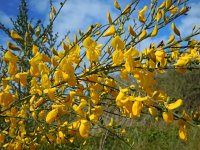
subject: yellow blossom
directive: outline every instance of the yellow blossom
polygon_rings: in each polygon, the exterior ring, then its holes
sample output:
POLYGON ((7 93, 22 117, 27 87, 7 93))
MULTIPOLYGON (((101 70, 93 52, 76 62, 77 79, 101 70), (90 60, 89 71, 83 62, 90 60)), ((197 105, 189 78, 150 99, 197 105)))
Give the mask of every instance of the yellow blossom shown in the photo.
POLYGON ((132 112, 133 116, 139 116, 141 112, 142 108, 142 102, 140 101, 135 101, 132 106, 132 112))
POLYGON ((18 73, 14 76, 18 79, 19 79, 21 86, 24 86, 22 87, 26 86, 27 81, 27 77, 28 73, 26 72, 20 72, 22 73, 18 73))
POLYGON ((116 49, 118 50, 114 51, 112 58, 113 62, 114 65, 118 65, 122 63, 123 61, 123 54, 121 50, 120 49, 116 49))
POLYGON ((109 30, 105 30, 107 31, 103 34, 104 38, 106 36, 111 36, 115 34, 116 32, 115 26, 113 25, 112 25, 107 29, 109 30))
POLYGON ((82 121, 81 119, 81 123, 79 129, 80 136, 83 138, 87 138, 89 136, 90 126, 89 122, 87 120, 83 119, 82 121))
POLYGON ((167 104, 166 107, 167 109, 172 110, 173 110, 181 106, 182 104, 183 106, 183 101, 180 99, 177 100, 173 103, 167 104))
POLYGON ((97 44, 94 40, 93 41, 91 37, 88 37, 84 40, 83 45, 86 49, 86 56, 89 61, 92 62, 92 61, 99 62, 99 58, 97 57, 101 56, 101 48, 102 44, 97 45, 97 44))
POLYGON ((56 109, 51 110, 49 113, 48 113, 46 117, 46 121, 48 124, 52 124, 55 120, 58 114, 58 110, 56 109))
POLYGON ((172 112, 164 112, 162 113, 163 119, 166 123, 172 123, 174 119, 173 114, 172 112))
POLYGON ((118 36, 114 37, 111 41, 111 45, 116 51, 117 48, 121 50, 123 50, 125 47, 125 43, 121 38, 120 36, 118 36))
POLYGON ((184 125, 182 126, 180 126, 179 129, 179 137, 181 140, 186 141, 187 139, 187 133, 186 126, 184 125))
POLYGON ((147 5, 146 7, 145 5, 142 10, 139 10, 138 15, 138 20, 143 23, 147 20, 146 19, 144 15, 144 14, 148 9, 147 5))

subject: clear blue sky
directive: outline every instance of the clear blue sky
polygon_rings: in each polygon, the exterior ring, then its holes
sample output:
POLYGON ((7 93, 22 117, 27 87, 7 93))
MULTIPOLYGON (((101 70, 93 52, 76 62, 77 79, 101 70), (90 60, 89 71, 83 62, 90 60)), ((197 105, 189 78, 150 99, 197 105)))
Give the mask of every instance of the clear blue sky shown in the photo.
MULTIPOLYGON (((56 22, 55 23, 55 27, 54 29, 60 33, 60 40, 69 30, 73 33, 77 32, 78 29, 86 30, 89 25, 93 23, 100 23, 104 24, 107 23, 107 13, 109 9, 113 18, 114 18, 119 14, 116 10, 113 5, 113 0, 68 0, 56 22)), ((189 4, 192 8, 189 14, 183 18, 180 18, 176 23, 178 27, 183 33, 185 35, 191 32, 191 26, 197 24, 199 27, 200 23, 200 15, 199 11, 200 5, 200 0, 189 0, 189 4)), ((20 0, 0 0, 0 21, 10 28, 12 27, 12 23, 10 22, 9 17, 15 17, 19 10, 20 0)), ((48 20, 49 14, 49 7, 48 0, 28 0, 29 13, 30 19, 32 16, 35 20, 42 19, 45 24, 48 20)), ((172 31, 164 30, 158 38, 152 39, 144 43, 145 46, 148 45, 148 42, 157 42, 162 39, 166 40, 171 32, 172 31)), ((0 30, 0 46, 2 43, 4 46, 7 39, 4 35, 0 30)), ((126 4, 131 2, 131 0, 118 0, 123 9, 126 5, 126 4)), ((54 5, 58 10, 61 0, 54 0, 54 5)), ((143 4, 147 3, 148 4, 150 0, 141 0, 143 4)))

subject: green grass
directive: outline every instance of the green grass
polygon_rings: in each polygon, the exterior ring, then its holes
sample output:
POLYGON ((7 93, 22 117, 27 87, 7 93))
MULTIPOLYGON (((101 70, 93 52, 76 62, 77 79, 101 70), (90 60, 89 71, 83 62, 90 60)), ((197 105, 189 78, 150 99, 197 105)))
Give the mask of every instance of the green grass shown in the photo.
POLYGON ((187 141, 185 142, 181 141, 178 136, 178 129, 176 125, 168 125, 161 123, 155 123, 151 122, 148 126, 146 125, 141 125, 137 124, 136 126, 132 126, 127 129, 127 132, 124 138, 131 146, 132 144, 132 148, 131 148, 121 140, 117 138, 117 137, 110 134, 107 134, 105 139, 105 133, 103 134, 96 135, 95 137, 88 139, 87 143, 79 149, 88 150, 95 150, 99 149, 106 150, 125 150, 129 149, 140 150, 190 150, 200 150, 200 141, 199 143, 200 135, 200 129, 196 128, 192 128, 188 129, 188 132, 189 136, 187 141), (102 143, 102 139, 104 140, 103 145, 102 143))

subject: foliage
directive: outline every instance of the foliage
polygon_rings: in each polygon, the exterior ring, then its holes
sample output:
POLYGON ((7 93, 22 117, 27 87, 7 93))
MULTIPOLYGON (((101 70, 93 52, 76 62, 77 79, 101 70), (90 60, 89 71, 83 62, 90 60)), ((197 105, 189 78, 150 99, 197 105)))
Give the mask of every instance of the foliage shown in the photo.
MULTIPOLYGON (((180 32, 173 21, 188 12, 187 1, 175 0, 167 0, 162 2, 156 1, 149 2, 149 6, 145 6, 137 12, 135 11, 141 1, 139 0, 134 0, 123 9, 116 0, 114 4, 119 13, 118 18, 112 19, 111 15, 108 11, 108 24, 102 25, 97 23, 90 26, 86 32, 79 31, 79 35, 75 35, 73 42, 67 37, 61 43, 62 47, 60 51, 55 46, 57 35, 53 36, 53 24, 67 0, 64 0, 57 12, 51 2, 51 7, 49 23, 48 27, 41 27, 40 23, 34 25, 25 18, 18 16, 17 20, 13 22, 14 26, 13 30, 2 28, 11 37, 12 41, 7 43, 8 49, 2 49, 5 53, 3 57, 1 68, 0 115, 1 122, 0 129, 0 146, 9 149, 34 149, 52 145, 56 148, 61 148, 61 145, 72 146, 78 148, 86 144, 89 139, 99 133, 105 132, 115 138, 120 139, 128 148, 133 148, 133 141, 127 140, 123 134, 126 133, 126 126, 131 120, 138 121, 142 121, 149 115, 155 120, 162 120, 167 124, 176 124, 179 137, 182 141, 186 141, 188 137, 187 129, 191 126, 198 126, 199 121, 190 117, 188 113, 182 108, 183 100, 179 98, 175 99, 157 87, 155 78, 159 75, 165 75, 166 70, 173 69, 179 72, 184 73, 193 69, 199 69, 200 56, 199 55, 199 41, 192 38, 200 33, 200 28, 193 27, 192 33, 186 37, 182 37, 180 32), (160 43, 151 43, 149 47, 139 51, 136 46, 147 39, 157 36, 158 32, 170 23, 174 33, 170 36, 168 41, 163 41, 160 43), (129 80, 129 76, 135 80, 130 84, 123 83, 111 76, 120 72, 120 77, 124 80, 129 80), (100 38, 108 41, 104 43, 99 43, 100 38), (134 19, 134 13, 137 13, 138 18, 134 19)), ((27 16, 26 1, 22 0, 20 14, 27 16)))
POLYGON ((183 74, 175 71, 173 70, 165 72, 167 73, 163 76, 157 76, 156 79, 158 84, 158 88, 163 90, 167 93, 171 95, 171 97, 176 98, 180 98, 185 100, 184 103, 185 101, 184 107, 189 110, 199 109, 199 105, 200 101, 199 100, 200 92, 199 88, 200 82, 200 77, 199 79, 200 73, 200 71, 195 69, 196 70, 193 70, 183 74))

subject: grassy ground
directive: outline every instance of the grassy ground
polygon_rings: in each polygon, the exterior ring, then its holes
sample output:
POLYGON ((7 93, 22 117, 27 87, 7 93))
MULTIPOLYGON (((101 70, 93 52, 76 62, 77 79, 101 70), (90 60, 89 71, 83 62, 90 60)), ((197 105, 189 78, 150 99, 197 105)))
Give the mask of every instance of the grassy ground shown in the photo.
POLYGON ((84 146, 80 149, 89 150, 95 150, 99 149, 106 150, 125 150, 129 149, 140 150, 189 150, 200 150, 200 141, 199 143, 200 135, 200 129, 196 128, 192 128, 188 130, 189 138, 188 136, 188 141, 184 142, 179 139, 177 126, 173 125, 167 125, 160 123, 152 123, 147 126, 145 125, 138 125, 130 127, 127 131, 126 136, 127 137, 129 137, 125 140, 131 145, 132 145, 132 149, 126 144, 115 136, 110 135, 112 134, 96 135, 95 137, 88 140, 85 146, 84 146), (104 142, 101 142, 103 138, 104 142))
MULTIPOLYGON (((200 128, 194 127, 188 127, 188 140, 185 142, 181 141, 178 136, 178 130, 177 125, 173 124, 171 125, 167 125, 161 121, 160 122, 156 122, 151 120, 147 120, 149 121, 148 123, 140 122, 134 121, 136 122, 131 122, 129 126, 127 126, 125 135, 119 134, 121 139, 123 136, 123 140, 118 138, 117 136, 105 130, 100 134, 96 134, 92 137, 88 139, 84 145, 80 145, 77 147, 74 147, 74 145, 51 145, 50 147, 45 145, 42 149, 58 149, 77 150, 75 149, 84 150, 139 150, 200 150, 200 128), (128 144, 132 146, 132 147, 128 146, 128 144)), ((81 143, 79 142, 75 142, 76 146, 81 143)))

